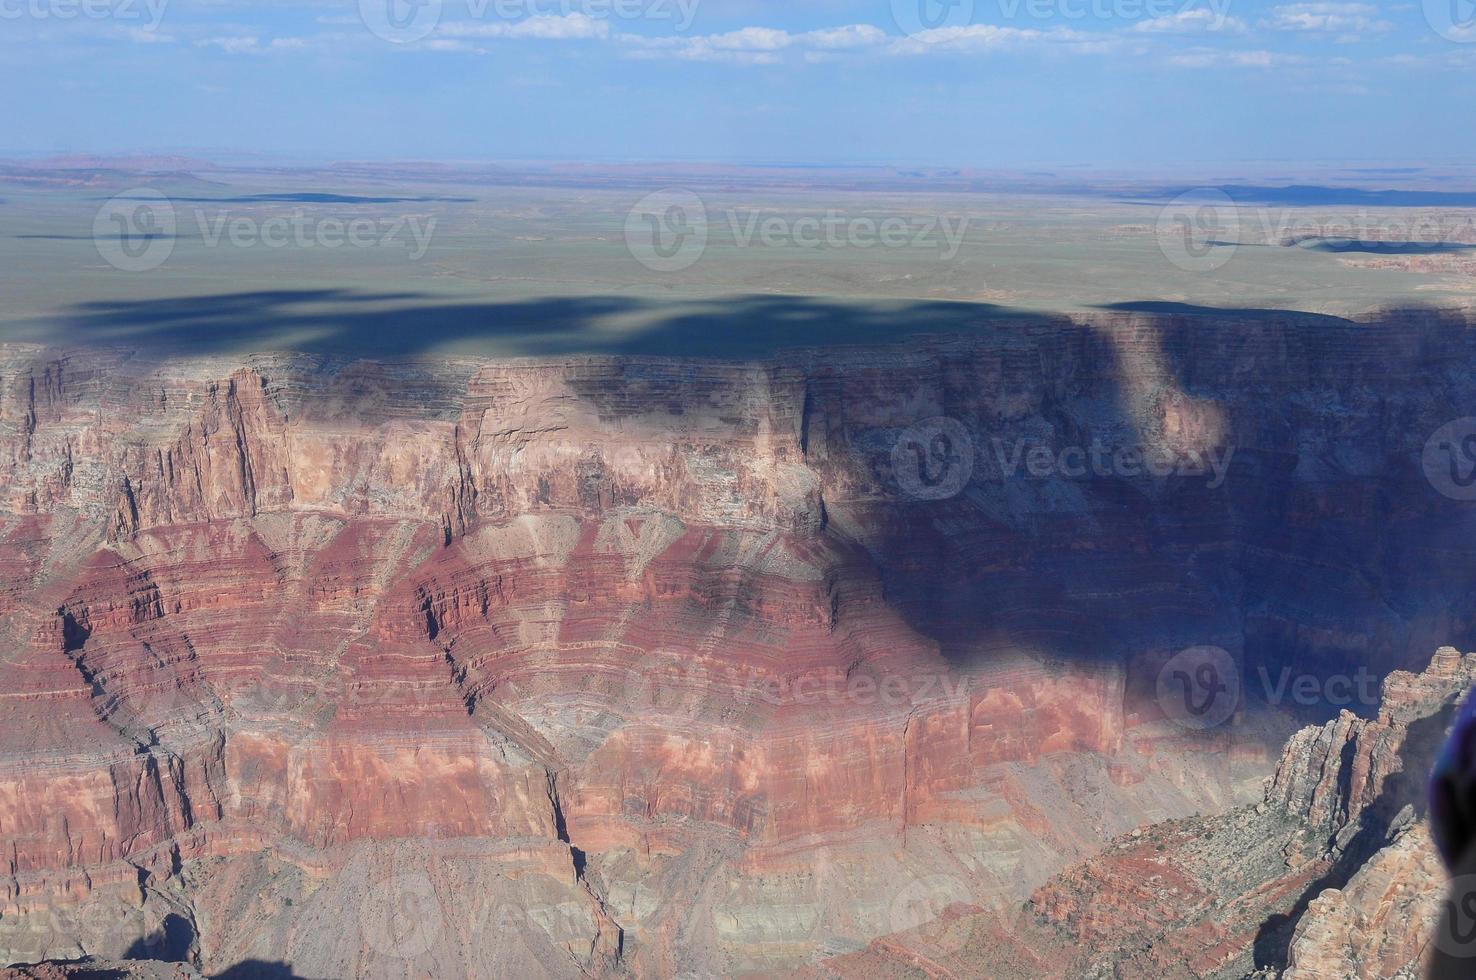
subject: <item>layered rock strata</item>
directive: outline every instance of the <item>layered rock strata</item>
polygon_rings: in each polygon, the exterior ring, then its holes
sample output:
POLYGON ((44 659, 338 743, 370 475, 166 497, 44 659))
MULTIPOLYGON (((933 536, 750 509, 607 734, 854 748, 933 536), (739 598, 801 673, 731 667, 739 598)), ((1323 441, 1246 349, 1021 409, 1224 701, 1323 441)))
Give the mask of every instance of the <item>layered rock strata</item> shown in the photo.
MULTIPOLYGON (((1459 557, 1463 504, 1435 491, 1419 467, 1426 434, 1471 411, 1472 344, 1463 325, 1411 313, 1360 325, 1136 316, 1018 322, 983 337, 880 350, 797 352, 763 364, 630 359, 358 361, 294 354, 160 361, 131 350, 0 349, 0 622, 13 641, 0 658, 0 961, 20 962, 145 954, 218 973, 244 963, 275 963, 304 977, 721 972, 796 967, 971 908, 1020 902, 1052 874, 1135 827, 1253 801, 1294 713, 1251 683, 1266 666, 1318 675, 1357 662, 1382 675, 1433 636, 1465 635, 1471 571, 1459 557), (1248 688, 1233 736, 1176 727, 1153 695, 1158 669, 1175 650, 1215 643, 1242 661, 1248 688), (1061 451, 1101 445, 1112 464, 1074 474, 1061 451), (1053 466, 1006 470, 1034 445, 1054 448, 1053 466), (1157 477, 1141 463, 1145 452, 1175 465, 1157 477)), ((1083 943, 1100 930, 1047 902, 1083 943)))

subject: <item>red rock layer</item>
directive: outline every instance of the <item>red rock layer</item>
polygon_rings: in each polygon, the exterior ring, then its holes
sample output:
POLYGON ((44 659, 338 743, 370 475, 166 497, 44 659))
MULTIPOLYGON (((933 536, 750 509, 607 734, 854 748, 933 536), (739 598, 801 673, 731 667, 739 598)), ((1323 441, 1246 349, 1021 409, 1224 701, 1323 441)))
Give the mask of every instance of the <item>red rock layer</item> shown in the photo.
MULTIPOLYGON (((1015 324, 987 338, 887 351, 795 355, 762 365, 576 358, 555 362, 349 363, 297 354, 153 364, 124 351, 0 350, 0 621, 18 641, 0 657, 0 844, 5 852, 0 959, 122 954, 137 941, 185 953, 210 970, 276 957, 304 975, 480 974, 488 928, 513 936, 495 964, 553 972, 766 969, 856 948, 960 905, 1015 899, 1133 825, 1230 806, 1270 767, 1261 741, 1176 734, 1152 702, 1150 664, 1189 644, 1278 651, 1303 670, 1365 653, 1374 669, 1400 663, 1428 634, 1465 629, 1451 596, 1469 584, 1435 528, 1451 506, 1408 468, 1421 430, 1451 418, 1457 395, 1406 382, 1471 364, 1470 342, 1448 324, 1407 320, 1311 333, 1300 326, 1117 318, 1015 324), (994 441, 1044 435, 1061 445, 1112 439, 1183 453, 1234 445, 1239 462, 1224 487, 1119 474, 1086 480, 999 478, 994 441), (901 431, 944 414, 970 431, 978 469, 965 492, 942 502, 908 497, 891 465, 901 431), (1420 602, 1374 576, 1392 561, 1426 569, 1420 602)), ((1358 822, 1355 807, 1316 803, 1329 834, 1358 822)), ((1382 784, 1373 748, 1359 784, 1382 784)))

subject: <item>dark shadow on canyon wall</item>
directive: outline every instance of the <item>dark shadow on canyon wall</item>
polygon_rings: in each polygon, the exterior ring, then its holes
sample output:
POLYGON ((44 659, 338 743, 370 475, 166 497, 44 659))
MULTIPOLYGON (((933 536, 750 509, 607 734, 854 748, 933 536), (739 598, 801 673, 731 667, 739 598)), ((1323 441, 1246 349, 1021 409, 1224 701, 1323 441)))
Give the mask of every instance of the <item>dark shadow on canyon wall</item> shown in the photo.
MULTIPOLYGON (((1273 696, 1257 678, 1289 668, 1319 678, 1424 666, 1438 645, 1476 645, 1476 506, 1437 493, 1420 467, 1425 442, 1447 422, 1476 415, 1476 336, 1463 316, 1426 309, 1392 310, 1364 322, 1277 309, 1215 309, 1157 301, 1115 305, 1092 323, 980 304, 929 302, 864 304, 772 295, 667 304, 617 295, 451 305, 411 293, 360 294, 331 289, 79 304, 47 338, 57 345, 121 345, 158 356, 290 350, 343 357, 412 358, 442 350, 548 356, 575 354, 730 360, 774 359, 806 382, 806 462, 870 479, 871 491, 854 500, 825 499, 827 511, 861 523, 888 602, 957 663, 977 663, 996 651, 1029 649, 1052 661, 1120 662, 1136 653, 1215 644, 1241 657, 1249 700, 1273 696), (1200 475, 1089 474, 1086 478, 1045 480, 998 467, 1023 432, 1043 433, 1052 447, 1085 446, 1104 434, 1128 440, 1171 402, 1221 410, 1233 454, 1219 486, 1200 475), (956 418, 972 438, 977 468, 961 492, 944 500, 916 499, 900 492, 891 458, 902 428, 872 421, 881 384, 886 398, 930 407, 920 415, 956 418), (833 350, 888 345, 919 360, 868 356, 866 369, 839 371, 833 350)), ((698 380, 700 364, 607 367, 578 383, 607 415, 631 411, 622 386, 635 380, 698 380)), ((1309 721, 1333 716, 1341 706, 1321 701, 1304 706, 1309 721)))
MULTIPOLYGON (((1476 505, 1438 493, 1422 468, 1425 445, 1447 423, 1476 415, 1476 346, 1465 318, 1426 310, 1396 310, 1368 323, 1272 309, 1219 310, 1166 302, 1116 305, 1117 341, 1093 330, 1009 328, 1019 350, 958 351, 918 385, 942 391, 943 413, 967 421, 981 460, 965 493, 943 501, 903 501, 870 510, 863 521, 885 533, 877 558, 891 603, 956 661, 972 662, 1009 649, 1035 650, 1048 660, 1123 662, 1144 651, 1171 653, 1201 644, 1224 647, 1241 663, 1247 706, 1275 702, 1308 722, 1323 721, 1344 707, 1366 716, 1377 711, 1377 686, 1360 681, 1351 699, 1344 684, 1398 668, 1422 669, 1441 644, 1470 649, 1476 640, 1476 577, 1467 556, 1476 550, 1476 505), (1021 433, 1047 428, 1051 447, 1088 445, 1100 434, 1133 429, 1141 415, 1161 412, 1168 399, 1222 409, 1233 453, 1224 483, 1177 473, 1162 479, 1113 473, 1057 481, 1000 475, 999 461, 1017 452, 1021 433), (1039 374, 1026 426, 972 397, 969 387, 996 381, 1000 361, 1012 356, 1039 374), (1160 374, 1146 395, 1125 388, 1134 368, 1160 374), (1291 693, 1283 672, 1317 681, 1317 693, 1291 693)), ((1128 675, 1132 704, 1153 700, 1158 661, 1128 675)))
MULTIPOLYGON (((123 970, 94 965, 89 966, 90 961, 64 961, 53 965, 62 966, 68 967, 67 980, 128 980, 127 973, 123 970)), ((15 967, 17 977, 27 977, 35 974, 30 971, 32 965, 15 967)))
POLYGON ((255 960, 249 960, 236 965, 223 972, 214 975, 213 980, 302 980, 286 963, 255 960))
POLYGON ((195 928, 191 922, 178 914, 170 913, 164 917, 157 933, 147 938, 136 941, 124 956, 129 960, 153 960, 178 963, 188 960, 196 942, 195 928))

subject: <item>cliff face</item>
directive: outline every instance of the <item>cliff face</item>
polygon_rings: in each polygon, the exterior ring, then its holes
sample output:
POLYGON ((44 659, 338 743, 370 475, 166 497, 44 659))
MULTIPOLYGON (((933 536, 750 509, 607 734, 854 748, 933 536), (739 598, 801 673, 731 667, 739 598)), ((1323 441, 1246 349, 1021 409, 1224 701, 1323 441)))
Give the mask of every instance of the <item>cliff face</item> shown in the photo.
MULTIPOLYGON (((0 616, 14 644, 0 660, 0 961, 138 952, 190 957, 208 973, 249 961, 281 961, 305 976, 769 969, 845 952, 960 908, 1012 901, 1132 827, 1251 801, 1285 722, 1249 700, 1235 738, 1175 728, 1152 698, 1152 666, 1181 647, 1215 642, 1255 666, 1402 665, 1428 636, 1466 631, 1468 577, 1440 523, 1454 505, 1428 487, 1418 465, 1426 433, 1470 412, 1471 341, 1453 325, 1415 317, 1351 328, 1125 317, 1002 326, 999 336, 909 349, 796 355, 765 365, 577 358, 551 362, 345 362, 297 354, 159 362, 126 350, 0 349, 0 616), (1000 472, 1029 440, 1061 448, 1138 448, 1179 462, 1234 457, 1219 483, 1185 468, 1160 479, 1127 466, 1084 474, 1000 472), (952 418, 953 454, 907 472, 916 425, 952 418), (951 497, 935 488, 969 455, 973 467, 951 497)), ((1258 819, 1310 825, 1331 838, 1365 824, 1363 804, 1288 763, 1258 819)), ((1377 801, 1390 779, 1387 723, 1347 717, 1296 748, 1310 759, 1355 744, 1348 777, 1377 801)), ((1082 943, 1116 927, 1107 913, 1072 933, 1082 943)), ((1042 906, 1075 924, 1063 898, 1042 906)))
POLYGON ((1458 703, 1476 681, 1476 655, 1442 649, 1423 674, 1394 673, 1385 682, 1376 719, 1343 718, 1299 732, 1289 741, 1261 802, 1221 815, 1151 824, 1108 844, 1103 853, 1053 878, 1024 905, 981 915, 961 910, 911 932, 878 940, 865 952, 826 962, 831 973, 852 977, 883 976, 891 966, 922 963, 960 975, 1003 977, 1280 977, 1284 980, 1375 980, 1424 977, 1449 881, 1423 819, 1424 779, 1458 703))
POLYGON ((1314 978, 1414 978, 1426 976, 1425 966, 1445 895, 1447 875, 1423 825, 1417 824, 1398 832, 1393 841, 1368 860, 1341 889, 1329 888, 1312 901, 1297 924, 1288 956, 1284 980, 1310 980, 1314 978))

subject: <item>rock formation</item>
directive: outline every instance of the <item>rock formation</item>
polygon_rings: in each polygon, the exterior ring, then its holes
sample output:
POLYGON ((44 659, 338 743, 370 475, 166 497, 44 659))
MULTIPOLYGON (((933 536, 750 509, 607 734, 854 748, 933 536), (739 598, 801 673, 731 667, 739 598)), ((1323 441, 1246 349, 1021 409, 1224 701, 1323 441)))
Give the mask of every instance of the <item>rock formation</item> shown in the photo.
POLYGON ((1346 714, 1328 724, 1304 729, 1289 741, 1261 802, 1217 816, 1171 821, 1137 829, 1109 844, 1101 854, 1053 878, 1022 907, 941 917, 914 931, 877 940, 866 951, 826 962, 828 974, 856 978, 887 975, 887 969, 923 963, 944 975, 989 977, 1279 977, 1283 980, 1377 980, 1424 977, 1449 881, 1423 819, 1424 780, 1457 705, 1476 682, 1476 656, 1442 648, 1424 674, 1394 673, 1384 682, 1382 705, 1373 720, 1346 714))
MULTIPOLYGON (((1247 811, 1295 719, 1327 705, 1281 703, 1251 681, 1273 666, 1320 677, 1357 662, 1382 676, 1440 637, 1469 633, 1472 575, 1449 527, 1463 512, 1419 472, 1427 434, 1471 411, 1472 342, 1462 326, 1417 313, 1356 325, 1124 315, 1012 323, 985 337, 788 356, 762 363, 581 357, 510 362, 447 358, 380 362, 300 354, 162 359, 131 349, 0 348, 0 625, 13 641, 0 659, 0 962, 141 956, 187 961, 208 975, 259 962, 313 977, 731 973, 875 956, 878 937, 943 928, 942 961, 989 938, 971 909, 1018 906, 1061 868, 1078 865, 1033 899, 1057 949, 1106 951, 1143 969, 1245 967, 1268 912, 1292 917, 1264 934, 1293 968, 1339 955, 1340 934, 1383 928, 1363 900, 1420 853, 1413 837, 1373 841, 1405 733, 1398 673, 1379 720, 1345 715, 1293 742, 1260 812, 1247 811), (1169 654, 1195 644, 1221 645, 1243 663, 1248 690, 1231 731, 1188 731, 1166 718, 1153 681, 1169 654), (1012 457, 1038 443, 1112 461, 1078 476, 1059 465, 1007 472, 1012 457), (1189 924, 1173 941, 1131 947, 1149 920, 1189 924), (1326 875, 1343 889, 1306 915, 1299 902, 1326 875), (1312 761, 1344 758, 1354 794, 1312 761), (1274 894, 1224 901, 1273 878, 1274 894)), ((1409 951, 1392 937, 1378 955, 1393 963, 1409 951)))

